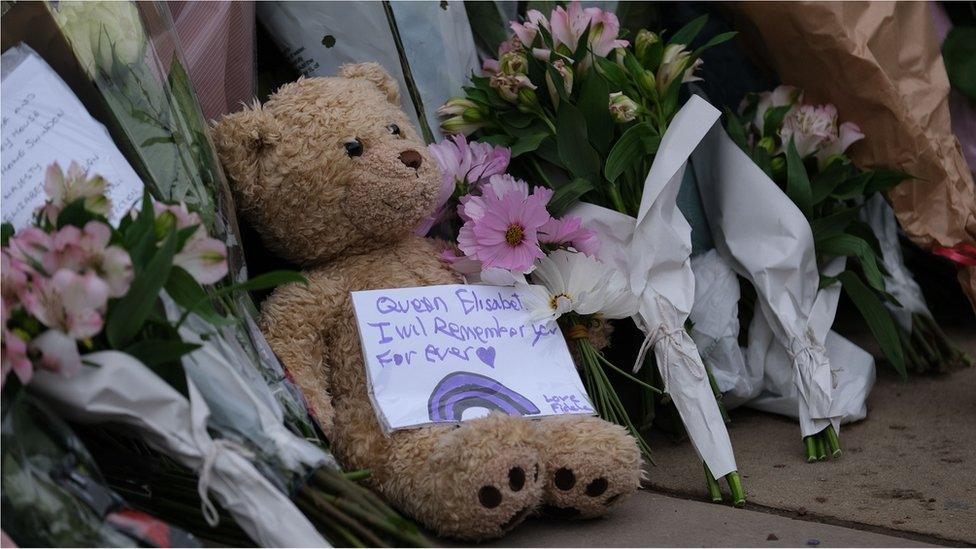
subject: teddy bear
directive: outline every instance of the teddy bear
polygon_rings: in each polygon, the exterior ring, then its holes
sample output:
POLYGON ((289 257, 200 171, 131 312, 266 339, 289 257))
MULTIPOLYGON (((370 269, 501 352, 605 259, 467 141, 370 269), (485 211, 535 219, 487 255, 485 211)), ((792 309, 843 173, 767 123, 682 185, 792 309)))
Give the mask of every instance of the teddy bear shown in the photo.
POLYGON ((302 389, 337 458, 347 469, 370 469, 372 487, 395 506, 440 536, 476 541, 501 536, 536 511, 567 518, 599 517, 639 487, 641 458, 634 439, 621 427, 589 416, 557 416, 532 419, 495 413, 456 424, 437 424, 385 434, 368 395, 366 374, 350 291, 459 283, 459 277, 439 259, 436 242, 413 235, 413 228, 435 209, 442 176, 420 137, 399 106, 398 84, 376 63, 345 65, 335 77, 303 78, 283 86, 262 105, 257 102, 223 118, 214 126, 214 141, 234 194, 238 210, 258 232, 268 250, 301 267, 308 283, 280 286, 262 305, 260 326, 275 353, 302 389))

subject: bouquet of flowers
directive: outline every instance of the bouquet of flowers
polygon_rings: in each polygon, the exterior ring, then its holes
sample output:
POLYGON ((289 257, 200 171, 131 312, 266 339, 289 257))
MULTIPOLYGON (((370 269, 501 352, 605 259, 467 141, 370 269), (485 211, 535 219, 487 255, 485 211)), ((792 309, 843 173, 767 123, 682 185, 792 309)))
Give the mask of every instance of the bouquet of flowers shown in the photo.
MULTIPOLYGON (((440 108, 445 133, 474 135, 480 143, 469 143, 460 137, 432 148, 447 175, 441 196, 446 205, 418 231, 446 221, 444 233, 456 236, 461 255, 447 256, 458 270, 491 283, 521 283, 525 275, 538 284, 539 313, 558 320, 575 343, 590 395, 601 417, 624 425, 637 437, 646 456, 649 452, 604 372, 610 367, 647 391, 658 391, 652 385, 616 368, 584 338, 606 319, 637 315, 648 338, 638 353, 635 371, 644 365, 645 352, 654 347, 667 391, 680 409, 697 450, 729 479, 736 505, 745 502, 725 428, 693 342, 683 331, 687 296, 660 296, 651 286, 652 264, 638 260, 609 261, 604 252, 619 256, 649 243, 649 228, 675 224, 668 236, 682 240, 689 230, 673 203, 684 165, 659 166, 655 184, 646 183, 673 118, 677 117, 682 83, 694 80, 702 51, 731 38, 734 32, 716 36, 695 50, 687 48, 706 22, 702 17, 667 38, 645 29, 637 33, 632 42, 622 38, 619 22, 613 13, 573 3, 555 8, 549 16, 530 9, 525 20, 510 23, 515 35, 500 45, 497 58, 485 61, 483 76, 473 76, 462 97, 453 98, 440 108), (615 221, 600 222, 599 239, 586 225, 594 216, 615 221), (582 204, 596 209, 585 215, 569 208, 582 204), (606 236, 608 251, 597 253, 597 243, 606 236), (658 211, 645 216, 659 196, 658 211), (683 366, 671 369, 672 360, 683 366), (666 309, 667 320, 658 317, 666 309)), ((690 277, 686 249, 678 243, 665 262, 690 277)), ((709 107, 695 101, 685 121, 690 128, 710 117, 709 107)), ((665 283, 671 291, 684 294, 681 288, 665 283)), ((646 248, 636 254, 651 257, 646 248)))
MULTIPOLYGON (((894 186, 910 176, 901 172, 889 170, 857 171, 844 153, 851 145, 864 137, 857 126, 850 122, 838 123, 836 107, 828 104, 819 106, 803 104, 801 91, 789 86, 781 86, 771 92, 746 96, 737 115, 727 113, 729 136, 791 199, 810 224, 820 273, 820 286, 825 289, 838 282, 856 306, 891 364, 902 376, 906 376, 906 357, 917 370, 930 361, 957 361, 962 354, 954 349, 934 323, 922 320, 908 332, 898 327, 891 315, 902 306, 888 291, 886 283, 891 280, 891 271, 885 268, 886 255, 872 227, 861 219, 865 200, 894 186), (848 257, 857 261, 858 270, 846 268, 848 257), (933 337, 932 344, 926 342, 923 333, 933 337)), ((841 452, 837 435, 831 424, 822 431, 804 438, 808 460, 826 459, 828 454, 838 456, 841 452)))
MULTIPOLYGON (((263 415, 264 424, 239 429, 243 442, 257 441, 257 453, 228 438, 211 439, 207 431, 211 411, 201 393, 213 390, 251 392, 244 382, 229 375, 227 365, 238 353, 219 356, 220 341, 228 341, 220 329, 239 322, 225 314, 213 296, 245 289, 258 289, 303 279, 296 272, 276 271, 207 293, 204 288, 227 275, 226 247, 203 229, 200 217, 182 204, 153 203, 146 192, 139 210, 124 216, 117 230, 103 217, 111 206, 105 195, 105 179, 88 176, 75 164, 65 173, 55 164, 48 169, 45 189, 50 199, 37 212, 34 225, 16 232, 5 224, 3 248, 3 371, 5 395, 26 383, 76 420, 91 422, 113 421, 131 424, 152 449, 199 473, 198 481, 191 471, 170 472, 163 497, 147 503, 147 508, 159 507, 166 518, 198 528, 202 536, 233 540, 233 530, 217 529, 220 515, 206 494, 209 483, 250 538, 261 543, 324 543, 313 527, 284 494, 295 488, 299 506, 322 532, 349 542, 360 539, 382 545, 384 536, 414 544, 423 542, 414 529, 362 488, 344 478, 327 456, 281 427, 282 418, 256 399, 247 417, 263 415), (184 510, 199 502, 205 524, 170 509, 174 501, 184 510), (34 379, 34 367, 62 374, 34 379), (197 485, 197 492, 172 489, 178 484, 197 485), (209 353, 202 368, 192 353, 209 353)), ((130 451, 131 461, 151 466, 154 455, 130 451)), ((215 418, 231 414, 225 401, 215 418)), ((209 425, 219 433, 226 423, 209 425)))

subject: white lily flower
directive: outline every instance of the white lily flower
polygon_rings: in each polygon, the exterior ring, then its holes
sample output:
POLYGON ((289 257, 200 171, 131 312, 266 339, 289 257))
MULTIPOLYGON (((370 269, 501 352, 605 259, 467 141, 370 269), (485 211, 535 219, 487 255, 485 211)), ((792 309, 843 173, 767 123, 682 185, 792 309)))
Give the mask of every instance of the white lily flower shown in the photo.
POLYGON ((609 319, 629 317, 636 313, 637 302, 623 274, 596 259, 581 253, 576 253, 564 250, 558 250, 539 260, 530 278, 537 284, 516 283, 514 287, 522 293, 534 320, 554 320, 570 311, 582 315, 597 315, 609 319))

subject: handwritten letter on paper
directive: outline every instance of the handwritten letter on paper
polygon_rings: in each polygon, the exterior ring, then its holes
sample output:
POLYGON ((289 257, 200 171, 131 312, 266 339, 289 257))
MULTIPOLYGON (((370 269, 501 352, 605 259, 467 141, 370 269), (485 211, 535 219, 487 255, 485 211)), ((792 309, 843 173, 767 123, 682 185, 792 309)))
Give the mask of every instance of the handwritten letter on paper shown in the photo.
POLYGON ((533 322, 514 288, 470 285, 444 285, 438 286, 353 292, 352 297, 365 359, 371 394, 380 420, 388 430, 441 422, 454 422, 482 416, 494 411, 521 416, 538 416, 564 414, 592 414, 593 410, 574 365, 564 338, 556 323, 533 322))
POLYGON ((115 145, 105 128, 91 116, 70 89, 44 60, 26 46, 17 46, 4 53, 4 71, 2 85, 2 218, 20 228, 30 223, 34 212, 45 200, 43 185, 47 166, 57 161, 65 171, 73 160, 87 170, 90 176, 100 174, 108 183, 108 194, 114 206, 109 218, 114 222, 143 195, 142 182, 115 145), (20 60, 13 69, 7 69, 15 63, 7 63, 15 56, 20 60))

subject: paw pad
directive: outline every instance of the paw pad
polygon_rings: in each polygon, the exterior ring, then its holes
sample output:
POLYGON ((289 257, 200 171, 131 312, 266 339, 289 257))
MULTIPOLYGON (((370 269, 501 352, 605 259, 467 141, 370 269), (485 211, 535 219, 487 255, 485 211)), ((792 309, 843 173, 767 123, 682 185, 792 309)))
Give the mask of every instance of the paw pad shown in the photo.
POLYGON ((588 496, 595 497, 602 495, 608 489, 608 481, 603 477, 598 477, 589 483, 586 487, 585 492, 588 496))
POLYGON ((565 491, 572 489, 576 482, 575 474, 569 469, 564 467, 556 470, 554 477, 554 483, 558 489, 565 491))
POLYGON ((523 469, 519 467, 515 467, 510 470, 508 475, 510 488, 514 492, 518 492, 524 487, 526 479, 525 473, 523 469))
POLYGON ((502 498, 501 492, 495 486, 484 486, 479 490, 478 495, 479 502, 486 508, 490 509, 497 507, 501 504, 502 498))

